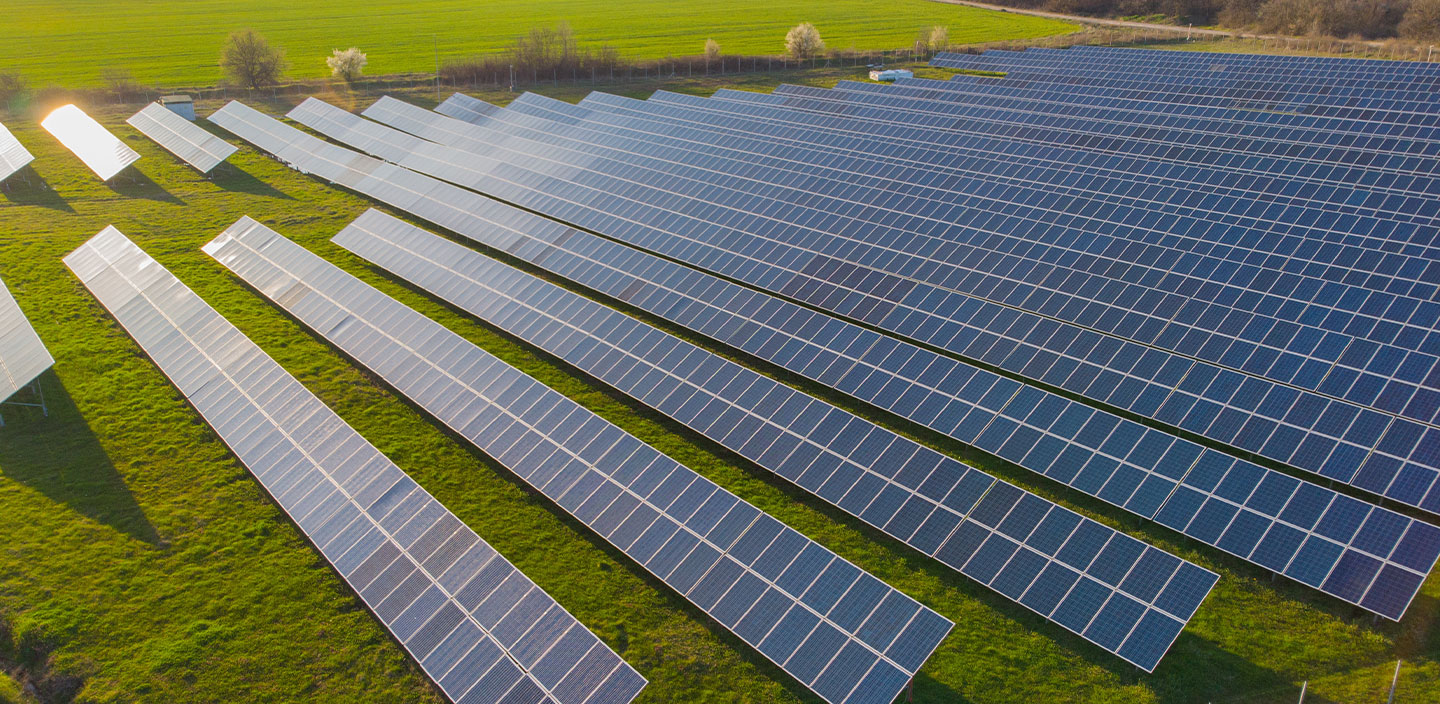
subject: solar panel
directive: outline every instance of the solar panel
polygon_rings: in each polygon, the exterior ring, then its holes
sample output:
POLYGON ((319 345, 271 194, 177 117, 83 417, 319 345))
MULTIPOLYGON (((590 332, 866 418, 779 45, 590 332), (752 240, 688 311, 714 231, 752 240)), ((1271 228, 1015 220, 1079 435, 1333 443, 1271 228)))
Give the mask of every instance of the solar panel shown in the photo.
POLYGON ((260 226, 228 233, 205 247, 206 251, 276 303, 564 509, 828 702, 891 702, 953 626, 951 622, 563 396, 289 240, 260 226))
POLYGON ((0 402, 5 401, 32 382, 41 374, 52 366, 54 361, 5 284, 0 281, 0 402))
MULTIPOLYGON (((669 182, 641 188, 639 167, 605 166, 590 154, 562 160, 555 149, 537 148, 527 152, 510 136, 475 136, 475 126, 453 121, 425 133, 466 145, 462 150, 417 142, 312 99, 291 114, 327 135, 386 156, 396 162, 619 239, 882 328, 1172 425, 1432 512, 1440 511, 1440 456, 1422 448, 1440 444, 1440 429, 1182 356, 1099 331, 1068 326, 1018 306, 1023 302, 1040 306, 1051 299, 1033 285, 986 285, 1003 304, 960 293, 953 282, 988 281, 982 272, 932 266, 933 262, 856 240, 866 228, 845 224, 846 237, 832 236, 817 226, 801 231, 769 221, 782 209, 803 210, 791 201, 762 202, 751 211, 746 202, 688 202, 677 192, 680 176, 669 172, 669 182), (909 272, 927 272, 943 285, 916 280, 909 272)), ((1342 340, 1318 330, 1296 342, 1330 340, 1323 349, 1295 348, 1290 356, 1314 370, 1339 364, 1342 340)), ((1097 317, 1100 330, 1119 330, 1128 318, 1101 314, 1078 297, 1070 308, 1097 317)), ((843 219, 832 209, 798 217, 838 223, 843 219)), ((412 108, 416 120, 445 121, 449 119, 412 108)))
POLYGON ((66 105, 51 112, 42 122, 42 126, 73 153, 103 181, 108 181, 140 158, 139 154, 74 105, 66 105))
POLYGON ((107 228, 65 258, 65 262, 186 397, 299 528, 452 702, 628 702, 641 691, 646 681, 587 629, 363 438, 218 313, 112 226, 107 228))
POLYGON ((33 157, 4 125, 0 123, 0 182, 4 181, 33 161, 33 157))
POLYGON ((208 173, 234 153, 238 149, 173 112, 158 103, 151 103, 130 117, 126 122, 180 159, 203 173, 208 173))
POLYGON ((332 240, 452 304, 564 360, 914 548, 942 562, 1149 672, 1153 669, 1218 578, 1214 573, 1179 559, 853 415, 604 306, 371 209, 332 240))
POLYGON ((498 108, 490 103, 456 92, 435 108, 435 112, 457 119, 468 121, 473 121, 493 113, 498 108))
MULTIPOLYGON (((992 373, 525 212, 419 174, 363 157, 284 125, 236 103, 211 117, 265 150, 318 175, 688 327, 839 390, 991 452, 1144 517, 1152 518, 1203 542, 1398 621, 1440 553, 1440 529, 1191 443, 1035 388, 1024 389, 999 403, 966 392, 966 388, 989 389, 1001 378, 992 373)), ((424 144, 411 138, 399 153, 412 159, 424 144)))

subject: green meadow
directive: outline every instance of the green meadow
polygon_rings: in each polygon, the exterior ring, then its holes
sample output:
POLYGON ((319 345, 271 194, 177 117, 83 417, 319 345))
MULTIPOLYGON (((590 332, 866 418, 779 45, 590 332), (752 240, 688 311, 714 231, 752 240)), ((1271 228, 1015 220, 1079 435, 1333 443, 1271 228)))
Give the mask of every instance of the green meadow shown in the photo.
MULTIPOLYGON (((220 176, 204 179, 122 123, 134 105, 96 115, 142 155, 137 177, 103 185, 27 116, 6 121, 37 158, 32 174, 0 191, 0 273, 58 361, 42 381, 51 415, 5 407, 0 437, 0 635, 0 701, 24 701, 14 683, 34 680, 75 691, 80 702, 437 702, 440 696, 171 385, 60 262, 61 256, 112 223, 196 291, 651 680, 642 703, 818 702, 787 676, 493 462, 440 430, 424 415, 254 293, 198 249, 241 215, 253 216, 569 396, 948 617, 958 624, 915 681, 914 701, 936 703, 1135 702, 1294 702, 1301 682, 1310 681, 1310 701, 1383 702, 1396 657, 1405 659, 1398 702, 1420 701, 1440 685, 1440 629, 1435 629, 1440 583, 1431 578, 1403 624, 1373 624, 1369 616, 1064 488, 783 375, 777 376, 1217 572, 1222 579, 1154 675, 1143 673, 574 371, 562 363, 389 278, 327 240, 369 206, 368 201, 292 171, 247 147, 220 176)), ((728 85, 767 90, 779 81, 830 84, 854 71, 821 70, 750 76, 728 85)), ((721 84, 714 79, 610 87, 642 97, 657 87, 705 93, 721 84)), ((321 96, 351 108, 367 105, 374 95, 321 96)), ((589 88, 560 86, 555 95, 574 100, 589 88)), ((707 342, 651 320, 702 345, 707 342)))
POLYGON ((613 45, 628 60, 700 54, 708 37, 718 41, 725 52, 736 54, 781 54, 787 28, 804 21, 815 23, 829 47, 837 49, 893 49, 909 46, 924 28, 944 24, 956 44, 1037 37, 1074 31, 1076 26, 1057 21, 920 0, 893 0, 881 3, 865 0, 730 0, 725 2, 683 3, 664 0, 427 0, 418 3, 393 0, 248 0, 242 3, 231 0, 6 0, 1 21, 0 72, 18 71, 35 89, 53 84, 70 87, 98 84, 105 68, 127 69, 142 85, 209 86, 222 78, 217 64, 222 43, 230 31, 251 26, 288 51, 292 77, 311 78, 329 74, 323 59, 334 49, 356 46, 368 52, 370 75, 434 71, 438 61, 500 51, 532 28, 568 21, 583 46, 613 45))

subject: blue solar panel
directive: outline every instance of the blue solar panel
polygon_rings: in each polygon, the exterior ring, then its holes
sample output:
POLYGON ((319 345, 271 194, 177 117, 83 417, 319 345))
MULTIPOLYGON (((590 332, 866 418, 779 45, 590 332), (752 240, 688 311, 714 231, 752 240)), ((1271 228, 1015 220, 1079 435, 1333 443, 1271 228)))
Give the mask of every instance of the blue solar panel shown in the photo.
MULTIPOLYGON (((350 427, 232 325, 116 229, 110 226, 65 258, 65 262, 185 396, 328 561, 452 702, 545 702, 630 701, 644 688, 645 679, 350 427)), ((238 227, 256 225, 246 217, 238 227)))
MULTIPOLYGON (((486 137, 468 126, 436 128, 434 135, 486 153, 479 159, 421 145, 416 155, 408 147, 367 145, 416 168, 649 248, 928 343, 957 352, 1238 447, 1429 510, 1440 510, 1440 489, 1423 434, 1440 442, 1440 430, 1374 410, 1364 410, 1317 393, 1295 395, 1293 388, 1089 330, 1064 327, 1035 314, 906 279, 855 262, 859 252, 875 252, 874 260, 896 259, 880 249, 856 247, 834 238, 828 254, 805 250, 802 241, 771 234, 777 230, 756 218, 736 216, 734 207, 674 211, 686 201, 652 188, 646 202, 635 200, 640 189, 633 182, 599 176, 593 158, 579 159, 590 171, 576 172, 564 161, 566 181, 535 180, 541 159, 509 152, 514 140, 486 137), (1393 479, 1402 467, 1422 481, 1397 484, 1393 479), (754 237, 740 237, 731 226, 750 221, 754 237), (1344 422, 1330 430, 1321 423, 1338 416, 1344 422), (1270 401, 1248 409, 1246 398, 1270 401), (1038 356, 1044 360, 1039 371, 1030 368, 1038 356), (751 251, 770 252, 762 262, 751 251)), ((298 118, 310 120, 315 102, 294 111, 298 118)), ((1108 328, 1124 324, 1124 318, 1103 323, 1108 328)), ((313 120, 323 129, 346 129, 313 120)), ((621 169, 632 180, 637 169, 621 169)))
MULTIPOLYGON (((714 613, 716 600, 743 581, 763 583, 783 617, 741 634, 737 622, 721 622, 810 689, 839 665, 832 661, 841 647, 859 648, 858 668, 868 673, 898 673, 901 684, 918 670, 954 624, 791 529, 769 530, 773 520, 718 486, 453 333, 263 226, 228 231, 205 250, 272 300, 525 481, 701 609, 714 613), (770 542, 753 562, 741 562, 731 549, 752 530, 763 531, 770 542), (885 592, 882 600, 843 600, 862 580, 885 592), (639 538, 629 543, 619 525, 633 518, 645 522, 639 538), (880 636, 871 630, 882 622, 900 625, 880 636)), ((830 702, 858 701, 849 689, 830 702)), ((897 695, 896 691, 863 693, 859 696, 897 695)))
MULTIPOLYGON (((880 388, 901 381, 926 395, 918 405, 886 408, 955 437, 975 439, 1002 408, 995 403, 997 376, 950 359, 527 213, 409 171, 382 165, 279 124, 274 120, 235 105, 213 118, 282 159, 301 159, 300 167, 403 209, 484 244, 509 253, 816 380, 855 395, 864 380, 892 378, 880 388), (909 361, 929 359, 921 370, 910 369, 909 361), (384 172, 394 187, 368 176, 384 172)), ((1078 438, 1118 419, 1054 395, 1007 381, 1011 395, 1029 413, 1015 419, 1047 432, 1020 464, 1070 484, 1108 434, 1085 444, 1078 438)), ((1149 518, 1161 507, 1156 495, 1173 493, 1174 515, 1167 524, 1189 531, 1190 519, 1233 465, 1244 475, 1254 466, 1181 440, 1163 439, 1174 444, 1166 459, 1144 469, 1151 474, 1135 494, 1144 500, 1124 507, 1149 518)), ((1309 483, 1302 483, 1277 520, 1303 531, 1311 531, 1320 512, 1347 512, 1349 499, 1309 483)), ((1286 569, 1287 574, 1329 573, 1350 539, 1314 535, 1286 569), (1327 560, 1323 565, 1308 564, 1309 559, 1327 560)), ((1412 520, 1404 550, 1383 551, 1423 577, 1440 549, 1434 528, 1412 520)), ((1394 579, 1372 587, 1378 594, 1401 582, 1395 593, 1414 592, 1419 583, 1399 570, 1394 579)), ((1023 602, 1048 614, 1056 606, 1039 593, 1023 602)), ((424 143, 414 139, 403 144, 406 156, 421 152, 424 143)), ((1214 497, 1237 512, 1244 511, 1235 500, 1214 497)), ((326 129, 354 119, 339 113, 326 129)), ((1136 443, 1151 457, 1157 442, 1136 443)), ((1043 525, 1035 533, 1041 540, 1053 535, 1043 525)), ((1397 619, 1403 608, 1386 613, 1397 619)))
MULTIPOLYGON (((1127 546, 1084 574, 1107 585, 1107 598, 1133 603, 1138 610, 1115 641, 1096 642, 1112 652, 1126 651, 1133 663, 1151 671, 1170 643, 1154 634, 1129 630, 1153 604, 1162 589, 1173 592, 1172 582, 1184 583, 1188 598, 1203 599, 1216 575, 1143 544, 852 415, 599 304, 372 210, 337 235, 334 241, 449 302, 557 356, 898 539, 930 555, 948 553, 960 535, 951 533, 962 524, 987 537, 985 552, 951 566, 993 588, 998 574, 1005 567, 1011 598, 1019 599, 1027 589, 1044 589, 1032 581, 1071 536, 1090 535, 1102 542, 1127 546), (1027 540, 1042 522, 1054 528, 1037 547, 1027 540), (1130 592, 1126 575, 1147 586, 1130 592)), ((1176 601, 1172 612, 1147 623, 1172 635, 1179 633, 1170 621, 1184 622, 1200 602, 1176 601)), ((1047 575, 1074 584, 1074 572, 1061 565, 1047 575)), ((832 591, 824 600, 830 604, 841 595, 832 591)))

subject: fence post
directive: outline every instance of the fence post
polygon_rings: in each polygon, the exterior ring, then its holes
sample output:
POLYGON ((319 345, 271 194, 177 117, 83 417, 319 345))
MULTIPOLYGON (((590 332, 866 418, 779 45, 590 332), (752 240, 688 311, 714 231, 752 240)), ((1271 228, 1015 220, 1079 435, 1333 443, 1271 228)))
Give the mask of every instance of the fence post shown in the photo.
POLYGON ((1387 697, 1387 704, 1394 704, 1396 691, 1398 682, 1398 677, 1403 660, 1397 659, 1397 661, 1394 673, 1387 697))

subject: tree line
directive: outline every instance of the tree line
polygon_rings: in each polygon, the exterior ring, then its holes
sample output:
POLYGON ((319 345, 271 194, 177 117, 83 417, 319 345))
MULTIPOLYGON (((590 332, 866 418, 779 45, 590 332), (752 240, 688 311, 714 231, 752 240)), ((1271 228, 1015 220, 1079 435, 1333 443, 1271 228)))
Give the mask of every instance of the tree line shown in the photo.
POLYGON ((1181 24, 1213 25, 1295 36, 1317 35, 1347 38, 1379 39, 1397 37, 1421 41, 1440 39, 1440 0, 995 0, 1001 4, 1017 7, 1092 16, 1117 17, 1162 15, 1181 24))

